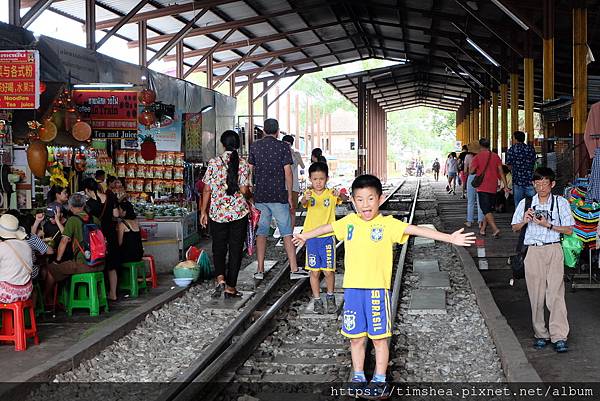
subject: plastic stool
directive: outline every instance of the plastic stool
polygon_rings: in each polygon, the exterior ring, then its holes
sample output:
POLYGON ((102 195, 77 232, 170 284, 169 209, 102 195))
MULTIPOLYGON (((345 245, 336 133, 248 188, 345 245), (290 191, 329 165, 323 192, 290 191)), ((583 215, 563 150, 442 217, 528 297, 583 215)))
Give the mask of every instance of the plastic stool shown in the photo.
POLYGON ((34 344, 39 344, 39 340, 37 332, 37 328, 35 318, 35 308, 31 299, 28 300, 5 304, 0 304, 0 312, 2 315, 2 327, 0 330, 0 341, 7 341, 14 342, 16 351, 25 351, 27 346, 26 342, 27 338, 34 338, 34 344), (29 310, 29 318, 31 323, 29 328, 26 328, 24 311, 27 307, 29 310))
POLYGON ((140 288, 148 291, 148 287, 146 281, 146 265, 143 260, 136 262, 129 262, 121 264, 121 273, 119 279, 119 289, 125 290, 129 291, 131 298, 138 298, 140 288), (138 282, 138 278, 142 279, 138 282))
POLYGON ((102 306, 108 313, 108 305, 104 280, 104 275, 102 271, 100 272, 96 272, 77 274, 71 276, 70 288, 68 301, 66 306, 68 316, 72 316, 72 310, 76 308, 90 309, 90 316, 98 316, 102 306))
POLYGON ((146 277, 146 281, 151 281, 151 285, 153 289, 158 287, 157 278, 157 274, 154 257, 151 255, 144 255, 142 259, 143 262, 148 261, 149 269, 149 276, 147 273, 146 277))

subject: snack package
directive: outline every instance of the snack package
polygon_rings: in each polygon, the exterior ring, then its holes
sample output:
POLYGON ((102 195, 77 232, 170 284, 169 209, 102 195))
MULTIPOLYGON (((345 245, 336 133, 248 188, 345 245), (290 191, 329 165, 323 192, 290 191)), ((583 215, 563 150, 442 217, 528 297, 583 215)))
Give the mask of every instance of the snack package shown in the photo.
POLYGON ((136 179, 135 182, 135 191, 140 193, 144 191, 144 179, 136 179))
POLYGON ((127 163, 130 164, 137 164, 137 154, 138 152, 134 150, 131 150, 127 151, 127 163))
POLYGON ((164 165, 168 166, 172 166, 174 163, 174 152, 165 152, 164 163, 164 165))
POLYGON ((174 181, 175 185, 174 187, 174 191, 176 194, 180 194, 184 192, 184 181, 182 180, 176 180, 178 181, 174 181))
POLYGON ((144 184, 144 192, 153 192, 153 180, 151 179, 145 179, 144 184))
POLYGON ((126 177, 129 178, 135 178, 137 169, 135 164, 127 164, 126 167, 126 177))
POLYGON ((177 166, 183 166, 184 164, 184 153, 182 152, 177 152, 175 156, 174 165, 177 166))
MULTIPOLYGON (((135 192, 135 180, 133 179, 127 179, 126 182, 126 191, 130 193, 133 192, 135 192)), ((130 195, 132 195, 131 193, 130 195)))
POLYGON ((182 167, 174 167, 173 170, 173 179, 178 180, 183 180, 184 178, 184 168, 182 167))
POLYGON ((146 164, 146 162, 143 158, 141 154, 141 152, 137 152, 136 155, 137 160, 137 164, 146 164))
POLYGON ((126 165, 124 164, 118 164, 117 167, 117 176, 120 177, 126 177, 126 165))
POLYGON ((158 179, 162 179, 163 177, 163 173, 164 171, 163 166, 155 166, 153 167, 154 175, 153 173, 153 178, 158 179))
POLYGON ((169 180, 173 179, 173 168, 170 166, 164 166, 163 169, 163 178, 167 180, 169 180))
POLYGON ((126 151, 124 150, 117 150, 115 153, 116 164, 125 164, 126 162, 126 151))
POLYGON ((164 164, 164 156, 163 152, 157 152, 157 155, 154 161, 154 165, 159 165, 159 166, 164 164))

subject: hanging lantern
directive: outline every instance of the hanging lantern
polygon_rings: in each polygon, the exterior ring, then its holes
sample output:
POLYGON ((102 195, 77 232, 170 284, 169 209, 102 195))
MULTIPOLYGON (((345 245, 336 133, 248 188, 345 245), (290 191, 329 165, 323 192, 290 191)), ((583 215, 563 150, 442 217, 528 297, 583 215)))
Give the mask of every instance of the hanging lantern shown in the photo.
POLYGON ((39 141, 33 141, 29 146, 27 150, 27 158, 29 167, 32 172, 36 177, 41 178, 45 175, 48 158, 48 150, 46 146, 43 142, 39 141))
POLYGON ((145 110, 140 114, 138 118, 138 122, 148 128, 154 124, 155 124, 156 120, 154 113, 145 110))
POLYGON ((157 153, 157 149, 155 141, 152 136, 148 135, 143 138, 142 143, 140 146, 140 152, 143 159, 147 161, 151 161, 156 159, 157 153))
POLYGON ((49 119, 45 121, 42 127, 40 127, 38 131, 39 135, 39 139, 45 142, 49 142, 55 139, 58 131, 56 125, 49 119))
POLYGON ((74 123, 72 127, 72 135, 76 140, 81 141, 86 141, 90 139, 92 132, 91 126, 87 123, 82 121, 77 121, 79 122, 74 123))
POLYGON ((141 104, 142 103, 144 106, 148 106, 152 104, 156 101, 156 94, 153 90, 149 89, 145 89, 140 92, 138 98, 141 104))
POLYGON ((46 83, 42 81, 40 81, 40 86, 39 88, 40 94, 46 93, 45 92, 47 88, 46 83))

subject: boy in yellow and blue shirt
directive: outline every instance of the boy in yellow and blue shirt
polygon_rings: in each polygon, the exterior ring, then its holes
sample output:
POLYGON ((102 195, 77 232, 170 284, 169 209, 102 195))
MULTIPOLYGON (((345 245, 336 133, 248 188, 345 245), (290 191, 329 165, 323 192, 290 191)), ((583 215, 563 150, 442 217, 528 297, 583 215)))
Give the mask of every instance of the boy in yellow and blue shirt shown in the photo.
POLYGON ((377 177, 370 175, 363 175, 356 178, 352 185, 352 200, 357 212, 332 223, 320 226, 314 230, 296 235, 294 241, 297 246, 312 238, 334 234, 337 239, 345 241, 344 307, 341 334, 350 339, 353 371, 352 381, 355 387, 360 388, 363 398, 379 399, 389 395, 386 385, 386 373, 389 357, 387 338, 391 336, 391 326, 392 320, 389 293, 391 282, 394 244, 405 243, 411 235, 421 236, 461 246, 468 246, 474 242, 474 233, 463 234, 462 229, 451 234, 447 234, 425 228, 407 224, 390 216, 384 216, 379 213, 379 207, 385 200, 382 194, 382 184, 377 177), (376 369, 372 380, 367 386, 364 371, 364 362, 367 336, 373 341, 376 354, 376 369))
MULTIPOLYGON (((314 298, 314 313, 323 314, 325 310, 320 294, 320 276, 322 271, 325 277, 327 286, 326 300, 328 313, 334 313, 337 308, 334 295, 336 256, 335 258, 336 242, 335 237, 329 233, 318 237, 309 239, 306 243, 306 264, 305 269, 310 272, 310 281, 312 294, 314 298)), ((316 162, 309 167, 309 177, 312 187, 306 190, 301 200, 302 206, 307 208, 307 214, 303 228, 304 233, 310 231, 324 224, 332 224, 335 220, 336 206, 346 197, 341 195, 337 190, 326 188, 328 177, 328 167, 326 163, 316 162)))

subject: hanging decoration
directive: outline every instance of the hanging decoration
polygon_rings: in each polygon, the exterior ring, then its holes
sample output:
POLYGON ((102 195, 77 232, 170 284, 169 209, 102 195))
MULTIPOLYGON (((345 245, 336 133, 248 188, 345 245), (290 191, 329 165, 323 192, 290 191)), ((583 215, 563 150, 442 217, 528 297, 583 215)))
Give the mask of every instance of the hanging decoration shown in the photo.
POLYGON ((153 111, 151 111, 147 108, 145 108, 143 112, 139 114, 138 122, 142 125, 143 125, 148 129, 153 125, 156 123, 156 117, 153 111))
POLYGON ((50 142, 56 138, 58 130, 55 124, 50 120, 45 120, 43 125, 38 129, 38 133, 39 139, 45 142, 50 142))
POLYGON ((156 113, 155 115, 156 107, 155 103, 156 101, 156 94, 153 90, 149 89, 145 89, 138 93, 138 98, 139 102, 143 105, 143 110, 138 116, 138 122, 143 125, 148 129, 157 123, 156 113))
POLYGON ((142 105, 147 106, 151 106, 156 100, 156 94, 153 90, 149 89, 144 89, 139 93, 138 98, 138 99, 142 105))
POLYGON ((38 140, 34 140, 29 146, 27 150, 27 159, 29 167, 32 172, 36 177, 41 178, 45 176, 48 158, 48 150, 46 146, 42 141, 38 140))
POLYGON ((40 139, 39 133, 39 129, 43 126, 42 125, 41 123, 35 120, 30 120, 32 121, 27 121, 27 123, 29 131, 27 137, 31 143, 32 142, 40 139))
POLYGON ((72 135, 76 140, 81 141, 86 141, 90 140, 92 134, 92 130, 90 125, 86 122, 82 121, 78 121, 73 125, 72 130, 72 135))
POLYGON ((144 160, 149 161, 155 160, 157 153, 157 149, 156 144, 154 138, 150 135, 140 137, 142 142, 140 146, 141 152, 140 150, 141 155, 144 160))
POLYGON ((61 156, 59 155, 55 161, 48 166, 48 170, 50 174, 50 184, 53 185, 60 186, 64 188, 68 187, 68 181, 65 177, 63 167, 64 169, 63 163, 58 160, 61 156))

